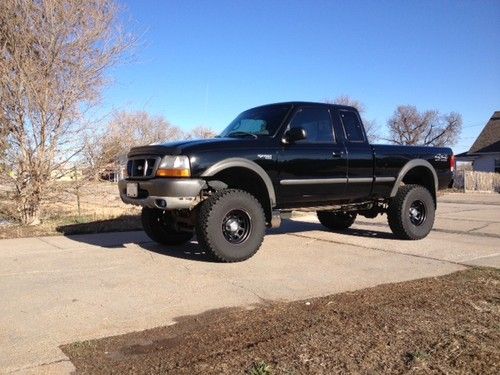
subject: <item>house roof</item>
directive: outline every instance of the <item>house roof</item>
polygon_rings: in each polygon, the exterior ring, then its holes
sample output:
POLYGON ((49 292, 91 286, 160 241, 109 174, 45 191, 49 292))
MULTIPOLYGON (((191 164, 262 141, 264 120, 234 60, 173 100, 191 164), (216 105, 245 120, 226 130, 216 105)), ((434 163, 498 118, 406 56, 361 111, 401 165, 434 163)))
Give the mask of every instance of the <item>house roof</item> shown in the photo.
POLYGON ((494 113, 478 137, 473 144, 467 154, 487 153, 500 152, 500 111, 495 111, 494 113))
POLYGON ((476 154, 469 154, 468 152, 464 152, 455 155, 456 161, 464 162, 473 161, 480 155, 476 154))

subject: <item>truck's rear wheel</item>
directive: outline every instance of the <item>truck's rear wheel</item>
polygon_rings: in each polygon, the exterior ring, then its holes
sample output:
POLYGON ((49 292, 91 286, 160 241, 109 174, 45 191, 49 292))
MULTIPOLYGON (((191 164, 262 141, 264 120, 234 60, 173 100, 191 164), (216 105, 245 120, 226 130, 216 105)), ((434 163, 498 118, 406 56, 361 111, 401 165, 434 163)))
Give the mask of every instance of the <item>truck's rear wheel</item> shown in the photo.
POLYGON ((318 211, 317 216, 321 224, 327 228, 331 230, 344 230, 348 228, 353 224, 355 220, 357 215, 356 213, 340 212, 322 211, 318 211))
POLYGON ((261 245, 265 231, 265 215, 261 205, 258 200, 246 191, 233 189, 226 189, 217 192, 201 203, 198 213, 196 232, 199 245, 210 255, 219 261, 226 262, 234 262, 246 260, 255 254, 261 245))
POLYGON ((193 233, 175 230, 172 225, 172 214, 167 211, 144 207, 142 213, 141 217, 143 228, 147 235, 155 242, 166 245, 181 245, 188 242, 193 237, 193 233))
POLYGON ((391 198, 388 209, 388 222, 391 229, 395 236, 401 239, 414 240, 421 239, 427 236, 433 226, 435 215, 435 204, 430 192, 425 187, 418 185, 411 184, 400 187, 395 197, 391 198))

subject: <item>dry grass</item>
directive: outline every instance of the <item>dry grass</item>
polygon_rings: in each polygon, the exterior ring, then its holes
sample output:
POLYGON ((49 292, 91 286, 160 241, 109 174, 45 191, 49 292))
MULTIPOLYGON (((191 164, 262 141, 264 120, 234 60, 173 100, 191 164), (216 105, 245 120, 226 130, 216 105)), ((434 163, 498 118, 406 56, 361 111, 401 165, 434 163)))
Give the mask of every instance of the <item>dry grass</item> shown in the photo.
POLYGON ((11 198, 11 194, 6 188, 0 189, 0 218, 12 223, 8 225, 0 225, 0 238, 11 238, 28 237, 48 235, 91 233, 115 231, 136 230, 141 229, 139 216, 140 211, 138 207, 126 205, 121 201, 116 184, 103 182, 90 183, 78 189, 70 182, 61 182, 59 193, 51 196, 44 202, 42 210, 42 224, 34 226, 25 226, 17 224, 13 219, 15 213, 11 198), (80 198, 80 208, 78 208, 78 194, 80 198))
POLYGON ((471 269, 445 276, 392 284, 297 302, 265 304, 252 310, 238 308, 212 311, 200 315, 179 318, 177 324, 133 333, 62 346, 80 374, 245 374, 496 374, 500 373, 500 294, 500 271, 492 269, 471 269))

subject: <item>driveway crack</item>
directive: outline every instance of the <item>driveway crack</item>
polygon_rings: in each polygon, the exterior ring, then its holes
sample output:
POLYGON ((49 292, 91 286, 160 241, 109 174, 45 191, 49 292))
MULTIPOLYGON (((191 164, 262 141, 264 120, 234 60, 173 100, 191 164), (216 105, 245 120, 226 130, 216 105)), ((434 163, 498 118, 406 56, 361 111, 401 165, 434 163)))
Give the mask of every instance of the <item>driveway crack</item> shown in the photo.
MULTIPOLYGON (((438 261, 438 262, 454 264, 466 267, 471 269, 471 266, 457 261, 448 260, 427 256, 415 254, 403 253, 397 251, 378 248, 374 247, 366 246, 359 244, 352 244, 352 243, 335 240, 325 239, 321 239, 317 238, 317 240, 329 243, 333 243, 343 245, 347 245, 372 250, 378 251, 386 253, 395 254, 423 259, 438 261)), ((315 237, 306 236, 301 234, 289 233, 288 235, 297 237, 310 239, 315 237)))
POLYGON ((48 366, 60 363, 68 362, 72 365, 73 365, 69 358, 64 358, 50 362, 47 362, 30 366, 21 367, 16 369, 11 370, 7 373, 12 374, 13 374, 21 372, 24 372, 31 369, 36 369, 44 366, 48 366))
POLYGON ((240 289, 250 293, 257 297, 260 301, 264 303, 268 301, 267 300, 254 291, 242 285, 236 283, 236 282, 227 279, 228 283, 240 289))
POLYGON ((483 229, 489 226, 492 223, 487 223, 487 224, 474 228, 471 229, 466 232, 469 233, 470 233, 477 230, 483 229))
MULTIPOLYGON (((491 233, 482 233, 470 232, 476 230, 481 229, 484 227, 475 228, 465 231, 436 228, 431 229, 434 232, 438 232, 452 234, 466 235, 479 237, 483 237, 500 238, 500 235, 495 234, 491 233)), ((386 224, 369 222, 365 221, 357 221, 356 224, 362 225, 382 227, 386 227, 388 225, 386 224)), ((487 226, 496 223, 494 222, 490 222, 484 226, 487 226)))
POLYGON ((57 245, 46 240, 40 237, 37 237, 37 239, 44 243, 49 245, 58 249, 65 250, 65 248, 57 245))

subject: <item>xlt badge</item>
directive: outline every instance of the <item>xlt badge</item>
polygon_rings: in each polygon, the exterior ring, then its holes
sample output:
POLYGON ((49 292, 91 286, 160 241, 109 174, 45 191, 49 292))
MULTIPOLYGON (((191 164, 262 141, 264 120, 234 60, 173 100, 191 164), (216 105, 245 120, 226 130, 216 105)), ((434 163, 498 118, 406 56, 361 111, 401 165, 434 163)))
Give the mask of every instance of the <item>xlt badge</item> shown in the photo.
POLYGON ((272 160, 272 155, 270 154, 258 154, 257 156, 259 159, 272 160))

